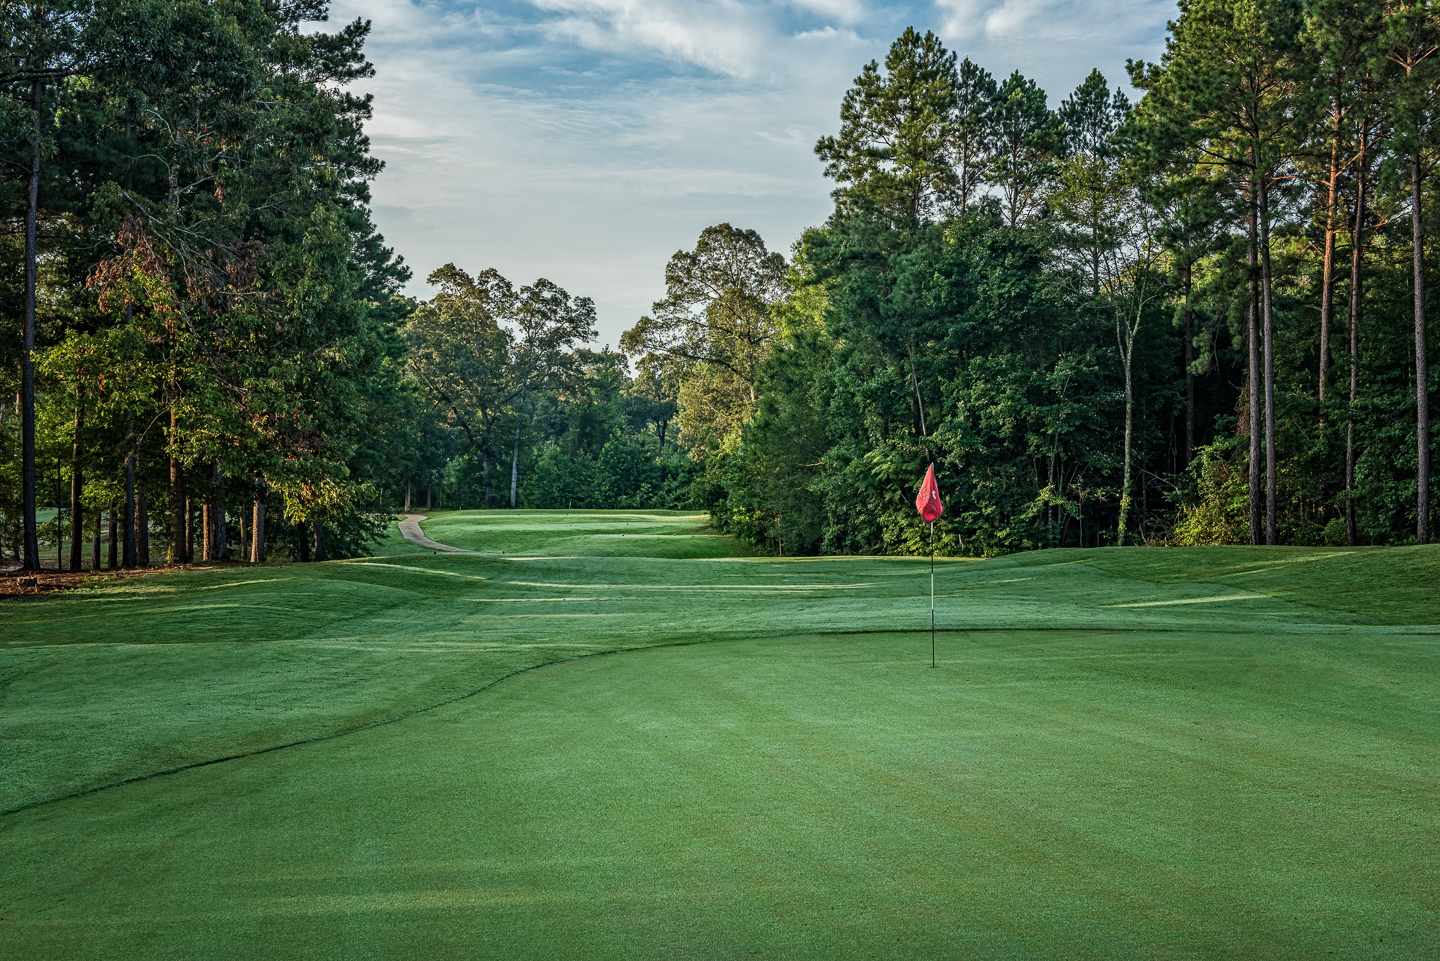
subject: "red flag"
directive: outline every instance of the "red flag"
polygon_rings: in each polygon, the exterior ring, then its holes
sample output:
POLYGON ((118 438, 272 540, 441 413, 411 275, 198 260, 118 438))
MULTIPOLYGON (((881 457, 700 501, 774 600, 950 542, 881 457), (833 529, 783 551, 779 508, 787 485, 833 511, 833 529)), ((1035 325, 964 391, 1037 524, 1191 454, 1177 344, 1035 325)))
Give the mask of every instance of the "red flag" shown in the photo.
POLYGON ((940 499, 934 473, 933 463, 928 469, 923 483, 916 500, 916 507, 926 523, 934 523, 942 514, 944 509, 940 499))

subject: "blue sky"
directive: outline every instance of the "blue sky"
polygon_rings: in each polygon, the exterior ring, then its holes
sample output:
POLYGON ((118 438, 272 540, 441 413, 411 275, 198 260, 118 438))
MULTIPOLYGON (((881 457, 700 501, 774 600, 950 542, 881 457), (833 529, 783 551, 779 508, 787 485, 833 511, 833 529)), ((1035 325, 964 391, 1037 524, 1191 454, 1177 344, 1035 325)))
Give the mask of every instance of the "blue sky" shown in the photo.
POLYGON ((1096 66, 1116 85, 1124 85, 1125 59, 1158 57, 1174 0, 944 0, 881 4, 868 0, 548 0, 472 3, 455 0, 339 0, 331 8, 332 24, 360 16, 375 23, 368 51, 378 75, 360 86, 377 98, 371 143, 388 167, 373 187, 376 223, 416 273, 409 292, 428 297, 425 275, 449 261, 473 273, 492 265, 518 285, 543 277, 596 301, 602 343, 613 344, 663 293, 663 264, 678 249, 692 246, 703 227, 724 221, 758 230, 771 248, 786 251, 803 230, 826 219, 831 187, 812 151, 817 137, 837 131, 840 99, 865 62, 880 58, 907 24, 937 32, 951 49, 1002 77, 1017 69, 1046 89, 1054 107, 1096 66))

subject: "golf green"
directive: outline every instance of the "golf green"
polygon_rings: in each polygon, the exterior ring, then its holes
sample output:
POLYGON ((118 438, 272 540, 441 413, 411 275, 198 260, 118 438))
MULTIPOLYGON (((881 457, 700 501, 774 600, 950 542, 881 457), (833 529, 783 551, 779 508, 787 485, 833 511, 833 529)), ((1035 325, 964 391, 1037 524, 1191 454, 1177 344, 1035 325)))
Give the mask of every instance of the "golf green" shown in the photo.
POLYGON ((372 560, 155 576, 0 609, 4 783, 0 787, 0 958, 1421 958, 1440 943, 1440 550, 1148 549, 1051 552, 937 566, 938 667, 930 668, 927 560, 891 558, 755 559, 687 514, 479 512, 434 516, 425 534, 477 553, 432 555, 392 541, 372 560))

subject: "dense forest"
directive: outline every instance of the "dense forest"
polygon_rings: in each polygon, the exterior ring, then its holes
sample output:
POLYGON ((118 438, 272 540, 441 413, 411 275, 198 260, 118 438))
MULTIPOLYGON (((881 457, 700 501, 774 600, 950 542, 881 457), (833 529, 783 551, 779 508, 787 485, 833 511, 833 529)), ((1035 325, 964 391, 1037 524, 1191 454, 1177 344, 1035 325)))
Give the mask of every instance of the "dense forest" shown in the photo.
POLYGON ((1387 544, 1427 542, 1431 523, 1427 279, 1436 270, 1434 163, 1440 156, 1440 12, 1426 3, 1270 0, 1182 1, 1160 62, 1128 64, 1135 103, 1097 71, 1057 103, 1019 72, 1001 79, 912 28, 862 71, 840 104, 838 131, 816 143, 817 171, 835 182, 833 213, 781 254, 743 226, 713 225, 663 266, 666 295, 614 345, 596 349, 594 304, 541 278, 518 287, 494 270, 448 265, 430 274, 428 300, 402 295, 409 273, 371 224, 367 183, 381 171, 363 132, 371 102, 346 90, 373 72, 362 53, 368 23, 317 33, 321 2, 69 0, 6 6, 0 79, 7 228, 0 254, 0 552, 34 568, 44 554, 71 568, 113 566, 282 555, 301 560, 362 554, 396 510, 424 507, 696 509, 760 548, 786 554, 921 552, 929 537, 911 503, 927 465, 935 464, 947 510, 935 529, 943 553, 984 555, 1039 547, 1236 543, 1387 544))

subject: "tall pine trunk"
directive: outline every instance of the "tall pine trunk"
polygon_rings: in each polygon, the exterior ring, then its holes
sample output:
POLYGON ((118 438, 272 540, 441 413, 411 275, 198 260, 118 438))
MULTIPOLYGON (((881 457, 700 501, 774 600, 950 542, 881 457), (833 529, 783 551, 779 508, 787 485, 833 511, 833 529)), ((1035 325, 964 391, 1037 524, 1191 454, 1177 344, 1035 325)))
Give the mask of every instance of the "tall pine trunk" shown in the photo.
MULTIPOLYGON (((137 563, 135 480, 136 465, 134 423, 134 411, 126 409, 126 422, 124 484, 124 531, 123 566, 132 569, 137 563)), ((129 104, 127 104, 125 119, 126 150, 128 155, 132 133, 129 104)), ((124 189, 128 192, 133 189, 133 168, 127 163, 124 189)), ((133 305, 127 303, 125 310, 125 328, 129 330, 133 317, 133 305)))
POLYGON ((1194 312, 1191 300, 1193 273, 1193 263, 1187 262, 1184 271, 1184 316, 1185 322, 1184 345, 1184 357, 1186 392, 1186 417, 1185 430, 1186 442, 1184 466, 1188 467, 1193 458, 1195 447, 1195 379, 1193 371, 1194 355, 1194 312))
POLYGON ((1138 325, 1127 330, 1129 320, 1117 314, 1117 341, 1120 348, 1125 382, 1125 422, 1122 485, 1117 532, 1117 546, 1124 546, 1132 501, 1132 454, 1134 398, 1133 393, 1133 347, 1138 325))
POLYGON ((1249 453, 1248 476, 1249 544, 1257 546, 1261 541, 1260 463, 1261 459, 1261 408, 1259 335, 1259 312, 1257 282, 1257 233, 1256 184, 1253 178, 1250 185, 1250 199, 1248 256, 1249 266, 1247 285, 1249 300, 1247 330, 1247 383, 1249 414, 1249 453))
MULTIPOLYGON (((1327 181, 1325 235, 1322 269, 1322 281, 1317 396, 1319 423, 1323 430, 1326 421, 1326 393, 1330 354, 1330 343, 1334 312, 1334 269, 1337 229, 1335 221, 1340 173, 1338 119, 1337 131, 1332 139, 1327 181)), ((1335 108, 1337 119, 1340 111, 1338 103, 1335 108)))
POLYGON ((149 532, 148 493, 148 484, 140 483, 137 487, 135 519, 135 527, 137 543, 137 562, 139 566, 149 567, 151 563, 149 532))
POLYGON ((1417 151, 1410 157, 1412 200, 1412 229, 1414 292, 1414 315, 1416 374, 1417 436, 1417 539, 1420 544, 1428 543, 1430 452, 1428 405, 1428 367, 1424 289, 1421 175, 1421 157, 1417 151))
POLYGON ((126 451, 124 473, 123 555, 122 562, 125 568, 134 568, 137 564, 139 555, 137 538, 138 532, 136 490, 136 456, 133 449, 134 439, 133 412, 127 411, 126 451))
POLYGON ((101 510, 97 507, 94 512, 93 529, 93 538, 91 556, 91 571, 98 571, 101 567, 101 543, 102 539, 101 510))
POLYGON ((120 558, 118 541, 120 534, 117 516, 117 504, 113 501, 109 504, 108 517, 108 568, 114 570, 118 568, 120 558))
POLYGON ((24 569, 38 571, 40 564, 36 515, 36 493, 35 392, 33 357, 35 339, 38 192, 41 164, 40 152, 42 83, 38 78, 31 83, 31 93, 35 142, 33 146, 28 174, 25 220, 23 335, 21 364, 22 466, 22 510, 24 569))
POLYGON ((72 449, 70 506, 71 511, 69 565, 70 571, 80 571, 82 567, 83 529, 83 509, 82 505, 83 479, 81 468, 81 436, 83 429, 83 410, 77 406, 74 413, 72 449))
POLYGON ((1355 505, 1355 468, 1356 464, 1355 411, 1358 395, 1359 355, 1363 281, 1364 228, 1366 216, 1366 185, 1365 147, 1366 125, 1361 125, 1361 150, 1357 174, 1354 219, 1352 226, 1351 283, 1349 311, 1349 355, 1350 359, 1349 402, 1346 431, 1345 488, 1346 541, 1348 546, 1356 546, 1358 539, 1355 505))
POLYGON ((326 547, 324 525, 323 520, 317 519, 313 523, 314 562, 322 562, 326 560, 326 547))
POLYGON ((1278 542, 1277 465, 1275 418, 1274 332, 1271 277, 1271 260, 1269 235, 1268 184, 1262 175, 1259 189, 1261 275, 1263 314, 1264 385, 1264 418, 1266 465, 1266 545, 1274 545, 1278 542))
POLYGON ((218 561, 218 530, 216 504, 215 480, 218 476, 218 467, 212 471, 211 479, 207 487, 201 509, 202 547, 202 558, 208 562, 218 561))
POLYGON ((223 488, 224 474, 217 471, 217 491, 215 501, 216 518, 215 522, 216 532, 216 559, 221 561, 228 560, 228 538, 226 505, 223 488))
POLYGON ((62 523, 65 513, 65 506, 62 488, 61 465, 58 456, 55 460, 55 494, 56 516, 55 521, 56 543, 56 571, 64 571, 67 566, 65 562, 65 532, 62 523))
MULTIPOLYGON (((189 508, 183 466, 179 459, 172 455, 169 459, 169 488, 170 540, 168 562, 174 564, 184 564, 190 561, 188 550, 189 508)), ((172 406, 170 417, 170 440, 173 445, 176 440, 177 417, 172 406)))

